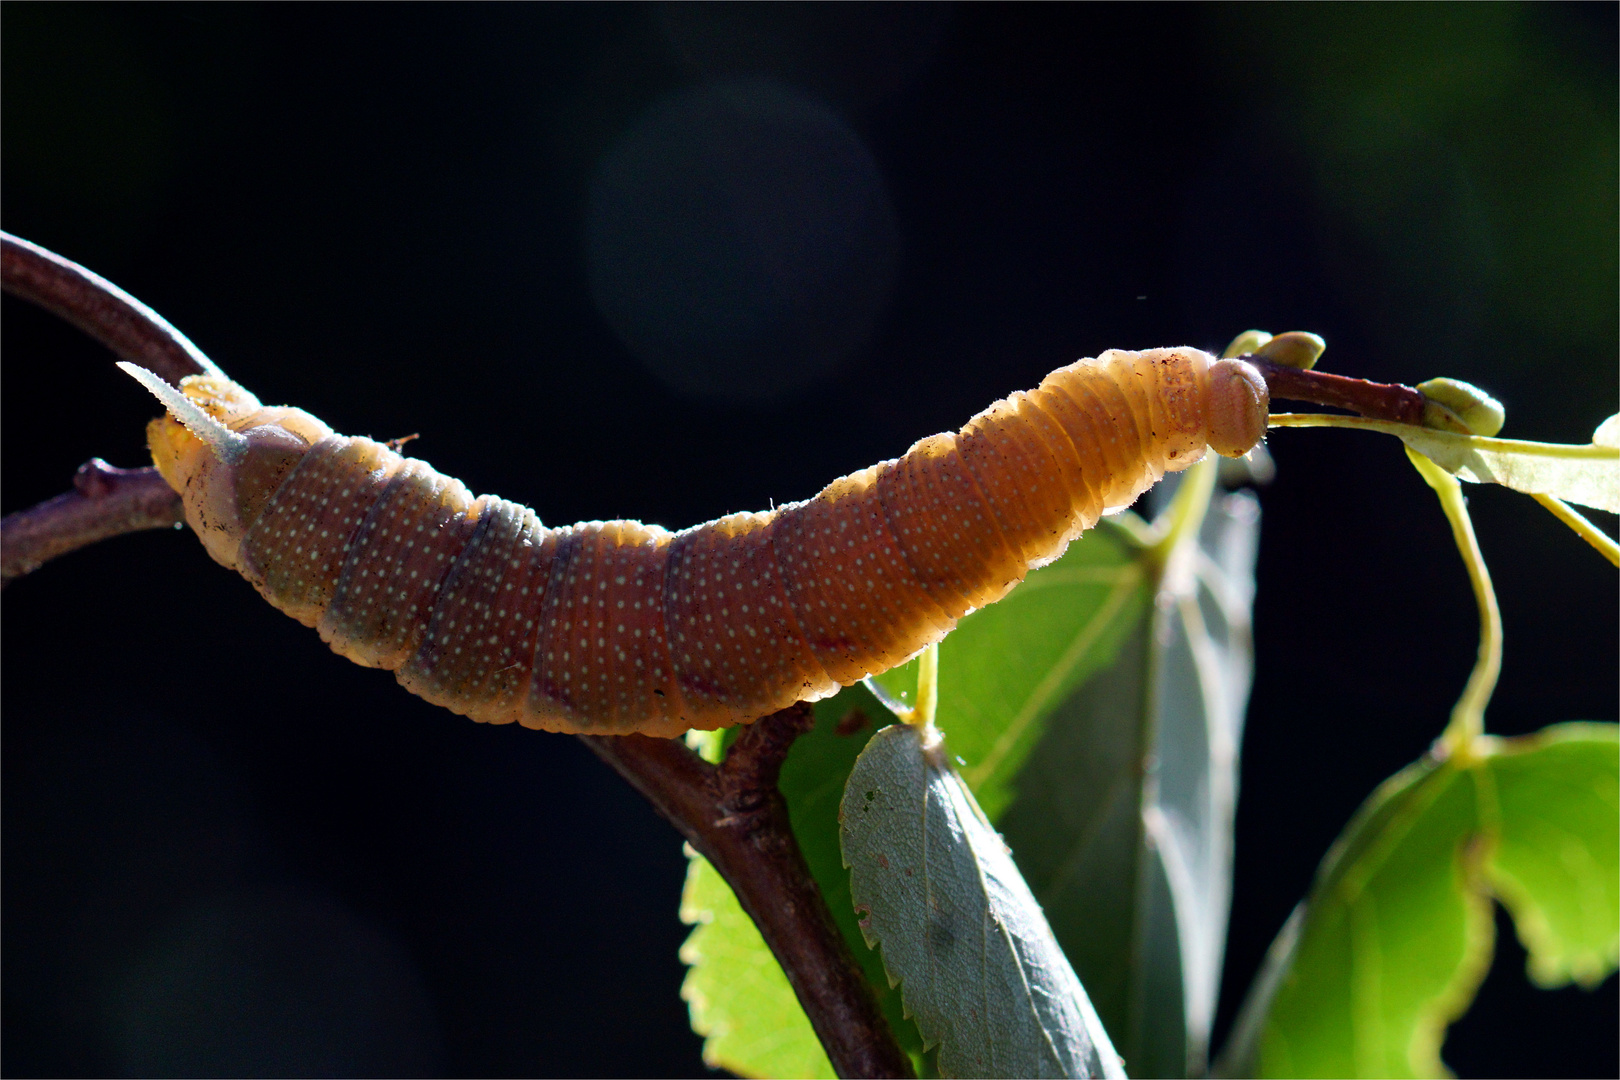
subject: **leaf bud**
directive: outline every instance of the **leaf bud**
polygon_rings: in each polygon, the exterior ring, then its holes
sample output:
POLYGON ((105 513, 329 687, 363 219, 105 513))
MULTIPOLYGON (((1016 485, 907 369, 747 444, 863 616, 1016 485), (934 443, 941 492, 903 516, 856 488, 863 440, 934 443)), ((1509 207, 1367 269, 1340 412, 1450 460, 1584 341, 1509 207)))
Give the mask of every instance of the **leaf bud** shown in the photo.
POLYGON ((1313 333, 1294 331, 1277 335, 1257 349, 1255 355, 1280 365, 1306 370, 1312 369, 1326 348, 1325 339, 1313 333))
MULTIPOLYGON (((1494 436, 1502 429, 1505 419, 1505 410, 1502 404, 1480 388, 1463 381, 1447 378, 1434 378, 1419 384, 1417 388, 1430 403, 1441 406, 1461 423, 1468 433, 1486 437, 1494 436)), ((1425 410, 1425 426, 1450 427, 1446 422, 1430 423, 1430 410, 1425 410)))
POLYGON ((1235 338, 1222 353, 1222 358, 1234 358, 1254 353, 1272 339, 1272 335, 1267 331, 1251 329, 1243 332, 1235 338))

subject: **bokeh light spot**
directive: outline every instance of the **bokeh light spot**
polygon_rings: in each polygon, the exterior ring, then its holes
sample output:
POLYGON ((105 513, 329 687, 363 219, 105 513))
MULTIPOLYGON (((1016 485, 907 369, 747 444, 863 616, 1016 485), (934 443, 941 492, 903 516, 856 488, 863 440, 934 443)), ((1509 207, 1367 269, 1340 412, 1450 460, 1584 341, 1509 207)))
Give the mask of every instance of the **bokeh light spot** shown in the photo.
POLYGON ((711 84, 653 106, 604 157, 591 181, 586 245, 596 306, 624 344, 666 384, 690 397, 761 403, 787 396, 825 374, 866 341, 890 291, 899 248, 896 221, 879 169, 860 138, 837 115, 816 101, 770 80, 746 80, 711 84))

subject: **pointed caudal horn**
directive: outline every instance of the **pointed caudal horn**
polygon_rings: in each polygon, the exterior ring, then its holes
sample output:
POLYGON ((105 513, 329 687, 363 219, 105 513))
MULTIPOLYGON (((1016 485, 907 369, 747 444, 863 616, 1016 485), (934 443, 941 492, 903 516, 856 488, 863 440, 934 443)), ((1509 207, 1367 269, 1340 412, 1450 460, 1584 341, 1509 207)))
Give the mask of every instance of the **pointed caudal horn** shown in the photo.
POLYGON ((247 438, 231 430, 208 414, 178 390, 171 386, 149 371, 129 362, 119 361, 117 366, 134 378, 160 401, 172 416, 192 434, 205 443, 220 462, 227 464, 236 464, 245 453, 248 445, 247 438))

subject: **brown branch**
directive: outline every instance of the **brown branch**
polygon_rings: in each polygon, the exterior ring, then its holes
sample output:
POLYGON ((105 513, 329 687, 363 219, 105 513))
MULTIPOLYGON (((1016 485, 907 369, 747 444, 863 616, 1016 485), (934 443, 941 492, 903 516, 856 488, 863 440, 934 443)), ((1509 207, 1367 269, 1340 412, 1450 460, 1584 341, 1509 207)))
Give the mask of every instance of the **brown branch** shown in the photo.
MULTIPOLYGON (((745 727, 720 768, 703 761, 679 740, 638 736, 580 736, 583 741, 641 792, 726 879, 783 967, 832 1064, 841 1076, 906 1077, 913 1075, 909 1058, 899 1048, 871 988, 831 914, 794 837, 786 804, 777 786, 781 765, 796 738, 814 723, 810 706, 802 703, 745 727)), ((180 500, 153 468, 118 470, 95 458, 78 471, 72 491, 0 520, 0 558, 5 582, 30 572, 47 560, 80 547, 127 532, 172 526, 181 520, 180 500)))
MULTIPOLYGON (((777 781, 782 762, 796 737, 811 723, 810 707, 802 704, 763 719, 741 732, 722 767, 710 766, 677 740, 637 736, 580 738, 635 786, 726 878, 783 967, 835 1069, 843 1076, 911 1077, 911 1062, 899 1047, 852 952, 836 925, 798 847, 777 781)), ((187 339, 148 308, 89 271, 25 241, 0 232, 0 282, 7 291, 39 303, 111 347, 114 352, 172 381, 213 366, 187 339)), ((28 573, 56 555, 121 533, 169 525, 181 520, 179 500, 154 469, 117 470, 96 459, 80 468, 73 491, 0 520, 0 556, 5 580, 28 573)))
POLYGON ((183 520, 180 498, 153 468, 119 469, 96 457, 79 468, 73 482, 74 489, 38 505, 6 516, 0 523, 0 588, 36 569, 48 561, 82 547, 129 532, 173 527, 183 520))
POLYGON ((830 912, 792 833, 787 807, 776 783, 783 759, 799 734, 813 725, 813 711, 805 702, 762 719, 743 730, 719 768, 706 763, 679 741, 634 735, 619 737, 580 736, 587 745, 638 789, 726 879, 781 965, 839 1076, 912 1077, 911 1061, 898 1046, 870 986, 830 912))
POLYGON ((1278 364, 1252 355, 1241 357, 1258 368, 1265 379, 1272 397, 1301 401, 1341 408, 1370 418, 1419 425, 1423 422, 1425 398, 1419 390, 1399 384, 1385 384, 1278 364))
POLYGON ((0 276, 3 280, 4 291, 40 305, 109 347, 118 357, 148 369, 172 384, 187 375, 215 370, 213 363, 188 339, 154 311, 108 281, 73 262, 18 237, 0 231, 0 276))

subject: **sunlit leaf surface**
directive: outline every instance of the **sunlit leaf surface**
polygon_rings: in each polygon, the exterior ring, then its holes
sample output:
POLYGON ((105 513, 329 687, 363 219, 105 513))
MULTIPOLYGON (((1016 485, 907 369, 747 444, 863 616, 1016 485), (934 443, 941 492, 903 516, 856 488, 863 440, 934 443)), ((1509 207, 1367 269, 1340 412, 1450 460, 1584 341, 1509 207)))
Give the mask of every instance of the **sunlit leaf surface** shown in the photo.
MULTIPOLYGON (((714 911, 711 921, 701 922, 682 949, 682 959, 691 967, 682 990, 691 1006, 694 1031, 705 1037, 705 1060, 739 1075, 762 1077, 812 1077, 830 1075, 830 1065, 782 970, 724 881, 704 860, 694 857, 683 902, 683 917, 714 911)), ((865 688, 856 686, 816 706, 816 728, 796 741, 778 783, 789 805, 795 834, 834 917, 867 975, 902 1048, 908 1051, 920 1076, 931 1072, 916 1025, 904 1017, 899 991, 890 988, 877 953, 865 946, 851 902, 849 876, 839 854, 837 811, 843 787, 856 758, 875 729, 869 718, 884 714, 865 688)), ((689 738, 713 761, 736 735, 733 731, 692 733, 689 738)))
POLYGON ((1589 986, 1614 971, 1620 927, 1619 809, 1620 761, 1614 724, 1568 724, 1517 740, 1480 739, 1474 757, 1460 761, 1421 760, 1388 781, 1363 806, 1326 859, 1310 896, 1274 948, 1234 1033, 1232 1049, 1221 1070, 1229 1075, 1399 1077, 1446 1075, 1439 1053, 1446 1026, 1468 1007, 1490 961, 1494 930, 1490 907, 1493 892, 1505 901, 1530 952, 1531 973, 1546 984, 1578 979, 1589 986))
POLYGON ((695 854, 691 856, 680 912, 682 920, 697 927, 681 948, 680 957, 690 967, 681 994, 690 1006, 693 1031, 704 1037, 704 1064, 742 1075, 828 1079, 836 1075, 782 971, 728 885, 705 859, 695 854))
MULTIPOLYGON (((1055 563, 1035 571, 1002 601, 968 615, 940 645, 938 724, 950 738, 951 754, 990 820, 996 821, 1014 798, 1018 775, 1045 732, 1054 711, 1090 678, 1113 662, 1131 631, 1141 622, 1149 607, 1154 570, 1125 531, 1106 523, 1082 537, 1055 563)), ((917 660, 875 677, 891 696, 905 700, 917 687, 917 660)))
POLYGON ((1529 974, 1539 985, 1552 987, 1573 981, 1591 988, 1615 970, 1620 939, 1620 755, 1614 724, 1567 724, 1554 727, 1533 738, 1509 741, 1490 764, 1500 811, 1500 835, 1485 868, 1493 889, 1512 913, 1518 934, 1528 953, 1529 974))
POLYGON ((1411 448, 1462 479, 1475 482, 1495 483, 1529 494, 1541 494, 1620 514, 1620 446, 1615 445, 1615 428, 1608 420, 1597 431, 1594 443, 1586 445, 1554 444, 1473 436, 1366 418, 1305 414, 1297 417, 1274 415, 1271 422, 1279 426, 1329 426, 1362 428, 1396 435, 1411 448))

